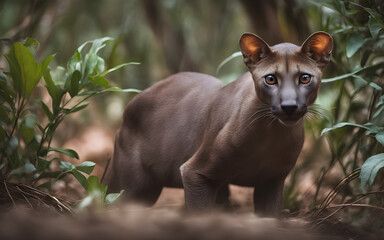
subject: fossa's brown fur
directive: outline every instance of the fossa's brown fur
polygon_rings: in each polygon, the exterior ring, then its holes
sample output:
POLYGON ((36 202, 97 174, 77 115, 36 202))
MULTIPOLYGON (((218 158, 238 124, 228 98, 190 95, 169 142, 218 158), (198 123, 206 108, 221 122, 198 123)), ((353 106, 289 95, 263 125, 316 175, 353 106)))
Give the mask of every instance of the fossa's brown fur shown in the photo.
POLYGON ((156 201, 163 187, 184 187, 187 208, 195 210, 211 209, 215 203, 224 203, 228 201, 228 183, 254 187, 254 202, 255 212, 265 215, 279 215, 284 180, 295 164, 304 142, 303 117, 307 111, 307 107, 314 102, 317 96, 323 69, 329 61, 333 43, 330 35, 324 32, 317 32, 309 37, 301 47, 288 43, 280 44, 270 47, 260 38, 252 34, 244 34, 240 40, 240 48, 249 71, 235 81, 223 87, 218 79, 204 74, 187 72, 175 74, 142 92, 129 103, 125 111, 122 125, 116 136, 114 156, 106 173, 105 180, 110 192, 117 192, 124 188, 126 198, 143 201, 151 204, 156 201))

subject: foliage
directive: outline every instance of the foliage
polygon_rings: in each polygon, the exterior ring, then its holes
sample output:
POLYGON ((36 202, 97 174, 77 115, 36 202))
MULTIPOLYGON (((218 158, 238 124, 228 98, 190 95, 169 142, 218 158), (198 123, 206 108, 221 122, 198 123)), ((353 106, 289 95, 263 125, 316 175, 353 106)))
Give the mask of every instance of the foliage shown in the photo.
POLYGON ((368 159, 362 166, 360 177, 363 188, 367 183, 372 184, 377 172, 383 165, 384 159, 381 153, 384 149, 384 117, 383 72, 384 62, 382 58, 384 51, 383 45, 384 41, 384 15, 379 5, 374 1, 365 1, 363 6, 356 2, 351 2, 335 0, 323 2, 324 6, 334 10, 330 16, 326 17, 324 29, 334 34, 336 50, 333 54, 333 61, 337 66, 339 76, 323 80, 323 83, 331 84, 339 90, 336 101, 335 119, 339 122, 331 127, 323 130, 322 134, 329 132, 329 142, 334 156, 343 168, 345 175, 361 165, 361 159, 368 159), (348 131, 352 128, 356 128, 356 131, 348 131), (352 151, 353 157, 348 156, 352 151))
POLYGON ((120 193, 114 193, 106 194, 107 192, 107 186, 99 183, 99 180, 97 176, 90 176, 87 180, 87 185, 86 189, 88 194, 87 193, 87 197, 82 200, 77 206, 78 210, 82 210, 93 204, 95 207, 100 208, 104 206, 112 203, 119 198, 124 191, 125 190, 121 190, 120 193))
POLYGON ((18 176, 17 180, 48 188, 52 182, 65 176, 70 173, 78 180, 85 189, 89 189, 87 180, 83 173, 91 174, 96 163, 85 161, 76 166, 48 153, 55 152, 63 154, 73 159, 79 159, 78 154, 73 150, 52 147, 52 141, 56 130, 60 124, 66 117, 87 107, 86 100, 100 93, 113 91, 126 92, 140 92, 135 89, 121 89, 117 87, 111 87, 109 82, 104 76, 127 65, 136 63, 125 63, 110 69, 105 69, 104 59, 97 54, 112 38, 103 38, 85 42, 75 52, 68 62, 66 68, 59 67, 54 71, 50 71, 48 66, 54 55, 47 57, 40 63, 36 61, 34 55, 38 48, 39 44, 35 39, 27 38, 24 44, 20 43, 13 44, 9 52, 5 57, 9 66, 9 72, 0 75, 0 147, 1 151, 0 168, 0 179, 5 180, 18 176), (50 98, 48 103, 33 96, 33 92, 43 76, 45 82, 44 86, 50 98), (52 162, 56 162, 59 167, 54 167, 52 162))

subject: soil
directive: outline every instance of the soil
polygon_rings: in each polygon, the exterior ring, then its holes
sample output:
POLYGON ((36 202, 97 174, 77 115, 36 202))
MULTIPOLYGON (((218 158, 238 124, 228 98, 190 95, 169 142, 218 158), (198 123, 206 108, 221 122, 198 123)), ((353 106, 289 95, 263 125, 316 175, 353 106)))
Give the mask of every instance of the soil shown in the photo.
POLYGON ((319 225, 314 224, 313 219, 302 217, 293 217, 289 214, 280 219, 259 217, 252 212, 251 193, 252 189, 231 186, 232 196, 231 200, 234 204, 234 208, 228 211, 219 210, 208 213, 193 214, 186 211, 184 207, 184 194, 182 189, 164 189, 157 203, 152 207, 145 207, 138 205, 121 204, 102 209, 90 208, 84 211, 71 213, 65 212, 60 213, 54 208, 36 207, 32 210, 30 206, 35 204, 30 200, 27 205, 21 201, 3 206, 0 216, 0 239, 37 239, 41 240, 48 239, 62 240, 69 239, 74 240, 79 239, 200 239, 204 240, 229 239, 338 239, 380 239, 381 234, 370 230, 362 231, 350 225, 344 223, 334 218, 319 225))

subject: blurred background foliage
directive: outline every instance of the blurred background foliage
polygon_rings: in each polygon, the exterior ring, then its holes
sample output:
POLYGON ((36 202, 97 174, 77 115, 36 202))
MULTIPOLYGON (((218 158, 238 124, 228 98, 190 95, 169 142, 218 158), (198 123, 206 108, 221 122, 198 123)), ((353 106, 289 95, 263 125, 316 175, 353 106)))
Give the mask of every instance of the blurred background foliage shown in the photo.
MULTIPOLYGON (((52 53, 58 53, 51 63, 51 69, 65 64, 75 49, 85 41, 106 36, 114 38, 114 44, 103 51, 107 66, 112 67, 122 62, 141 62, 140 66, 132 66, 110 74, 110 80, 120 87, 143 89, 173 73, 181 71, 197 71, 215 76, 218 65, 226 58, 238 50, 238 38, 245 32, 255 32, 271 45, 286 41, 300 45, 312 32, 321 30, 328 31, 335 39, 332 61, 326 69, 324 76, 328 80, 322 86, 317 103, 326 110, 323 116, 306 122, 307 140, 297 166, 287 180, 285 192, 285 207, 295 212, 318 204, 334 186, 361 166, 368 157, 383 152, 383 146, 372 137, 372 132, 348 126, 331 131, 322 137, 321 132, 324 128, 340 122, 363 124, 371 122, 383 128, 382 113, 378 113, 382 97, 383 37, 382 33, 384 2, 380 0, 362 0, 349 2, 337 0, 311 1, 297 0, 223 0, 219 1, 207 0, 184 1, 180 0, 65 0, 1 0, 0 5, 0 50, 3 56, 13 43, 29 37, 37 39, 42 44, 36 55, 40 61, 52 53)), ((118 127, 124 107, 133 94, 112 93, 95 98, 90 109, 75 119, 70 119, 58 132, 58 144, 64 144, 91 126, 105 129, 113 135, 118 127)), ((247 70, 239 56, 221 67, 218 77, 225 82, 234 80, 247 70)), ((337 191, 338 202, 344 202, 364 193, 359 181, 355 181, 337 191)), ((365 201, 383 202, 379 193, 365 201)), ((5 60, 0 58, 0 70, 6 70, 5 60)), ((375 191, 382 191, 382 184, 377 184, 375 191)), ((106 158, 98 163, 104 166, 106 158)), ((39 90, 35 94, 45 94, 39 90)))

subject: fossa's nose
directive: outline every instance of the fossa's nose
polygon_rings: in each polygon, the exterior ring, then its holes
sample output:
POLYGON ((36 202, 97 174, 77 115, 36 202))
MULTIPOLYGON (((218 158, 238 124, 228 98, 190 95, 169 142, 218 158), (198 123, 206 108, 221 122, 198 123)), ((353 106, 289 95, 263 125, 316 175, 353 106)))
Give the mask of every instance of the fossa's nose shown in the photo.
POLYGON ((284 104, 284 101, 281 105, 281 109, 288 115, 292 115, 298 107, 296 101, 288 101, 290 102, 285 102, 284 104))

